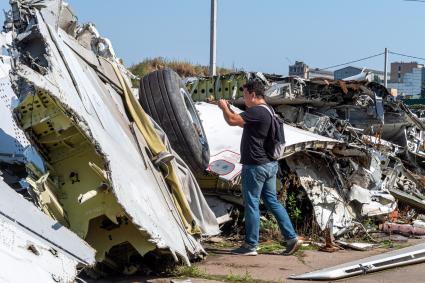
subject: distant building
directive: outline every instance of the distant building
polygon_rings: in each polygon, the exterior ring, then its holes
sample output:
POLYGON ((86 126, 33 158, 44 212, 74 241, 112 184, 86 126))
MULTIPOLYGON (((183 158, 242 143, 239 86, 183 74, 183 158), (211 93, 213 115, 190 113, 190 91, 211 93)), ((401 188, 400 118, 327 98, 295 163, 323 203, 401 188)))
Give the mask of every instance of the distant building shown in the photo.
POLYGON ((295 64, 291 65, 289 65, 289 76, 297 76, 306 79, 308 78, 308 73, 309 69, 308 65, 301 61, 295 61, 295 64))
POLYGON ((301 61, 296 61, 294 65, 289 65, 289 73, 288 71, 289 76, 297 76, 305 79, 309 79, 321 77, 322 78, 333 79, 334 76, 332 71, 320 70, 322 69, 314 68, 309 68, 309 66, 308 65, 301 61))
POLYGON ((425 72, 424 65, 413 62, 407 63, 399 62, 391 63, 391 78, 388 87, 397 89, 398 96, 402 98, 408 99, 412 98, 416 99, 421 97, 422 94, 424 94, 425 72))
POLYGON ((408 63, 400 62, 394 62, 392 63, 391 64, 391 70, 390 83, 403 83, 403 79, 405 74, 408 73, 413 73, 413 69, 416 68, 422 68, 425 66, 416 62, 406 62, 408 63))
MULTIPOLYGON (((348 66, 334 71, 334 76, 335 80, 340 80, 353 76, 360 74, 363 69, 363 68, 356 67, 352 66, 348 66)), ((364 71, 372 74, 373 81, 379 83, 384 84, 384 72, 376 70, 370 69, 364 69, 364 71)))

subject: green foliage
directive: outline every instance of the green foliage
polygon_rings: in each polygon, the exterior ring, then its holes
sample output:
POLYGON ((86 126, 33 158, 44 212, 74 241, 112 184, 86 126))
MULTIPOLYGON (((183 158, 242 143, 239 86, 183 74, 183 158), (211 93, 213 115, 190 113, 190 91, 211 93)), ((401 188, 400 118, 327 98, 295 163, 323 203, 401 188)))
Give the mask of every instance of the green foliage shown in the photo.
POLYGON ((301 211, 297 204, 297 201, 296 196, 294 192, 292 192, 288 194, 286 204, 286 208, 288 212, 288 214, 291 220, 295 223, 301 220, 301 211))

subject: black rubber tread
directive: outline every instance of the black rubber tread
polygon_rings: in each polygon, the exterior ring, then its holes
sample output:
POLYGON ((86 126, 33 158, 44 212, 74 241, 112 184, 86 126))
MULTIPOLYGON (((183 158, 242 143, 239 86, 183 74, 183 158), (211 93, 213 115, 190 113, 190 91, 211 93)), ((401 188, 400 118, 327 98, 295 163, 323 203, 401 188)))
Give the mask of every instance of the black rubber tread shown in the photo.
MULTIPOLYGON (((182 105, 178 105, 180 100, 172 99, 175 97, 168 95, 180 95, 173 93, 173 87, 178 86, 179 88, 178 82, 174 81, 175 76, 168 76, 168 73, 164 78, 164 72, 156 72, 152 75, 157 75, 157 79, 153 80, 155 89, 160 91, 160 95, 154 96, 155 106, 160 106, 161 109, 165 109, 167 111, 162 111, 162 116, 159 117, 160 123, 167 132, 167 134, 171 137, 173 146, 177 152, 187 158, 185 158, 193 170, 198 170, 196 155, 194 156, 192 152, 190 152, 194 145, 190 140, 191 135, 186 135, 183 133, 185 128, 190 127, 187 123, 182 115, 183 113, 178 109, 184 109, 182 105), (169 100, 173 100, 173 103, 169 100)), ((184 113, 184 117, 188 114, 184 113)))
POLYGON ((198 134, 194 128, 185 107, 185 103, 180 94, 180 88, 185 88, 179 76, 172 69, 162 69, 164 70, 155 71, 143 77, 140 82, 139 95, 139 101, 144 109, 162 128, 166 133, 173 148, 183 159, 195 173, 203 172, 208 165, 209 161, 209 154, 208 145, 204 146, 200 143, 198 134))
MULTIPOLYGON (((174 89, 170 89, 177 86, 178 92, 179 90, 181 81, 180 80, 176 73, 170 73, 166 70, 157 73, 162 100, 167 106, 167 111, 163 112, 168 117, 164 120, 170 123, 170 130, 172 127, 177 138, 175 142, 179 149, 178 153, 187 156, 187 161, 193 169, 192 170, 198 171, 199 162, 203 163, 199 159, 202 155, 202 148, 198 141, 197 136, 193 131, 185 134, 185 130, 192 129, 192 127, 187 116, 184 106, 184 102, 180 98, 180 94, 173 93, 174 89), (173 123, 173 121, 177 121, 177 123, 173 123)), ((160 102, 157 96, 156 102, 160 103, 160 102)), ((206 168, 207 165, 202 169, 206 168)))

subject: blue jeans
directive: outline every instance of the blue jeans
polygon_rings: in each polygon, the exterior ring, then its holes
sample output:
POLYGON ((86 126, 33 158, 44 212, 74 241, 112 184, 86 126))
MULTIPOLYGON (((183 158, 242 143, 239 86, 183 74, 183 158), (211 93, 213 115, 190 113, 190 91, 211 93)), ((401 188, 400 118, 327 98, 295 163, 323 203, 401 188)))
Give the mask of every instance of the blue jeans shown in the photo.
POLYGON ((260 165, 243 165, 242 170, 242 187, 245 209, 245 242, 252 247, 257 247, 259 239, 260 211, 259 212, 260 197, 262 198, 267 208, 275 217, 282 233, 286 240, 294 239, 297 235, 293 227, 290 219, 286 210, 281 203, 277 200, 276 189, 276 176, 278 168, 278 163, 275 161, 260 165))

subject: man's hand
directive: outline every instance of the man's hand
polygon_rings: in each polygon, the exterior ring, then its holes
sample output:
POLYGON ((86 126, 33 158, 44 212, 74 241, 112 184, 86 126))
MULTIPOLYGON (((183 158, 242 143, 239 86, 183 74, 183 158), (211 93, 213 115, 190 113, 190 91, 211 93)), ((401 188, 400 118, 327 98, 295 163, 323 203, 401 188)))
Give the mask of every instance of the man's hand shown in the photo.
POLYGON ((239 114, 233 112, 230 108, 230 106, 227 100, 221 99, 218 102, 219 109, 220 108, 223 112, 223 114, 224 118, 229 125, 234 126, 238 126, 243 127, 245 122, 239 114))
POLYGON ((223 110, 227 108, 229 108, 228 101, 224 99, 220 99, 218 102, 218 105, 221 110, 223 110))

